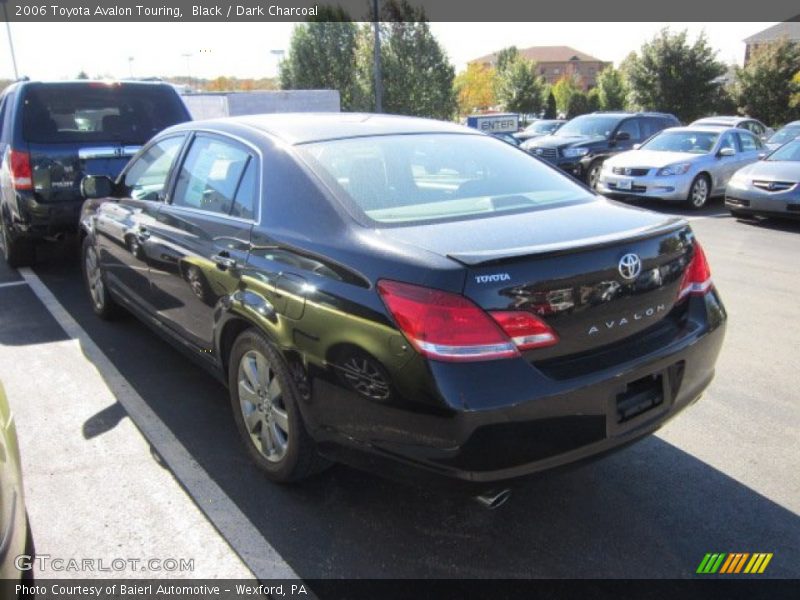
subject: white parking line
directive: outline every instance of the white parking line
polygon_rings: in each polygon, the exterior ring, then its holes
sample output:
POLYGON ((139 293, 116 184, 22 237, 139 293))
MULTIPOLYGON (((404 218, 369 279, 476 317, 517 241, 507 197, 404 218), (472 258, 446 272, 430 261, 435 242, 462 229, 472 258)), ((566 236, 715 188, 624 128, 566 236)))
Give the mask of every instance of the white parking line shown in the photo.
POLYGON ((177 479, 184 487, 197 505, 258 579, 300 579, 296 573, 225 493, 209 476, 99 348, 32 270, 22 267, 19 272, 34 293, 52 315, 68 336, 78 341, 85 356, 102 374, 109 388, 139 430, 158 453, 177 479))
POLYGON ((14 286, 27 285, 27 282, 23 280, 24 281, 16 281, 0 283, 0 288, 12 287, 14 286))

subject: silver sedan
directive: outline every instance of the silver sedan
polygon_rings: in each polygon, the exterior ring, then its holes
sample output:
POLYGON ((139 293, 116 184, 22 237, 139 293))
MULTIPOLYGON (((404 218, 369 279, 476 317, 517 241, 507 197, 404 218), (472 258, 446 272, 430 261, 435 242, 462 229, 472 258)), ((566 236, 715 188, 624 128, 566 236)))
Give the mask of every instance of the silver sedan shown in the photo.
POLYGON ((728 181, 737 170, 759 159, 759 154, 764 152, 761 140, 750 132, 742 129, 728 127, 690 126, 665 129, 634 150, 621 153, 606 160, 597 185, 597 190, 607 196, 620 199, 635 198, 651 198, 672 201, 684 201, 693 209, 702 208, 711 197, 723 195, 728 181))
POLYGON ((785 144, 770 154, 763 160, 745 167, 737 172, 730 181, 726 192, 725 205, 734 216, 740 217, 757 215, 785 217, 800 217, 800 138, 785 144))

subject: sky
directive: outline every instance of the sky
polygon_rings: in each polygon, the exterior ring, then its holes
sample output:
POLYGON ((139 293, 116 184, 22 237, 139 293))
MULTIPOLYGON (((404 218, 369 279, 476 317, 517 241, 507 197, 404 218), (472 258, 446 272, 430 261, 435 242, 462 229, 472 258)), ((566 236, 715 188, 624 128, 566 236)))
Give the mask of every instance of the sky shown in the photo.
MULTIPOLYGON (((111 77, 184 76, 211 78, 222 75, 249 78, 276 76, 279 56, 272 52, 287 49, 294 24, 286 23, 10 23, 20 77, 25 74, 32 79, 58 79, 73 78, 82 70, 90 75, 111 77)), ((617 64, 668 24, 673 31, 688 29, 691 40, 705 30, 712 47, 719 51, 718 58, 726 62, 741 64, 744 57, 744 38, 768 27, 774 23, 442 23, 432 23, 432 29, 459 72, 469 60, 513 44, 521 48, 537 45, 565 45, 617 64)), ((0 79, 11 79, 14 75, 5 27, 0 30, 0 79)))

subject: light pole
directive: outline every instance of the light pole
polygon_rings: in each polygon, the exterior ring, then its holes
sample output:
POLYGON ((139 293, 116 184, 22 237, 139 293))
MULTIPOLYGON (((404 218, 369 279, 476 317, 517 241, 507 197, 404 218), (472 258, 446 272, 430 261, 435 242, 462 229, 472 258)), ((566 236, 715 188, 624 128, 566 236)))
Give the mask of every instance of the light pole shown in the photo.
POLYGON ((3 14, 6 25, 8 41, 9 41, 10 51, 14 73, 15 80, 20 78, 19 77, 15 54, 14 46, 13 42, 10 25, 8 18, 7 12, 6 5, 7 0, 0 0, 0 4, 2 4, 3 10, 3 14))
POLYGON ((187 84, 191 89, 191 76, 190 61, 192 57, 192 53, 184 53, 180 55, 186 59, 187 77, 187 84))
POLYGON ((374 30, 374 74, 375 96, 375 109, 376 113, 382 113, 382 73, 380 39, 379 14, 379 4, 378 0, 373 0, 374 30))
POLYGON ((285 55, 285 50, 281 49, 273 49, 269 51, 271 55, 276 56, 277 63, 276 68, 276 76, 280 76, 280 65, 285 55))
POLYGON ((133 79, 133 74, 132 65, 134 60, 134 56, 129 56, 127 60, 128 60, 129 70, 129 75, 130 79, 133 79))

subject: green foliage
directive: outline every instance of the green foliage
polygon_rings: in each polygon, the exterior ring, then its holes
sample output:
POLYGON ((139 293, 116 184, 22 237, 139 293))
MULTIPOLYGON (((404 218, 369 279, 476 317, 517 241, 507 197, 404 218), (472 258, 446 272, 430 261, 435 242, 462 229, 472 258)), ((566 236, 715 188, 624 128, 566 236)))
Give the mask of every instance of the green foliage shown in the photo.
POLYGON ((575 78, 567 76, 563 76, 554 84, 551 91, 555 98, 557 110, 559 114, 568 114, 570 101, 571 97, 577 93, 581 93, 581 88, 579 87, 575 78))
POLYGON ((531 61, 517 55, 504 64, 504 68, 498 71, 496 96, 506 111, 528 114, 539 114, 545 106, 543 96, 545 88, 544 79, 538 74, 536 64, 531 61))
POLYGON ((622 110, 626 108, 627 87, 622 72, 610 65, 599 73, 597 80, 597 97, 599 105, 599 110, 622 110))
POLYGON ((586 94, 587 104, 587 112, 594 112, 600 110, 600 99, 599 92, 597 88, 593 88, 586 94))
POLYGON ((78 74, 76 78, 79 80, 88 80, 89 78, 88 74, 85 71, 81 70, 78 74))
POLYGON ((590 112, 589 100, 586 94, 580 90, 576 90, 570 95, 567 103, 566 118, 571 119, 577 116, 590 112))
POLYGON ((547 95, 544 118, 549 119, 555 119, 557 116, 557 108, 556 101, 555 97, 552 92, 552 89, 548 89, 547 95))
POLYGON ((746 67, 737 69, 736 100, 741 111, 772 125, 780 125, 790 121, 800 119, 800 108, 797 103, 800 92, 800 83, 796 75, 800 70, 800 44, 783 40, 759 48, 750 59, 746 67))
POLYGON ((514 61, 519 58, 518 49, 514 46, 510 46, 499 51, 496 58, 495 67, 498 73, 502 72, 514 61))
MULTIPOLYGON (((432 33, 423 8, 415 8, 406 0, 388 0, 382 5, 380 25, 383 97, 383 110, 388 113, 450 119, 456 111, 456 98, 454 87, 455 72, 444 51, 432 33)), ((356 61, 356 69, 361 86, 365 109, 374 109, 373 52, 371 25, 366 25, 359 40, 356 61)))
POLYGON ((641 109, 671 112, 684 122, 691 121, 712 111, 714 99, 721 84, 716 80, 727 71, 724 64, 716 60, 716 52, 709 46, 705 34, 701 34, 691 45, 687 39, 687 31, 672 33, 666 27, 650 41, 644 44, 638 53, 626 59, 625 75, 630 88, 632 103, 641 109))
POLYGON ((342 110, 352 110, 359 101, 359 88, 354 67, 354 56, 357 41, 358 27, 341 7, 320 6, 320 14, 311 21, 296 26, 292 34, 287 57, 280 63, 280 81, 282 89, 339 89, 342 110))

